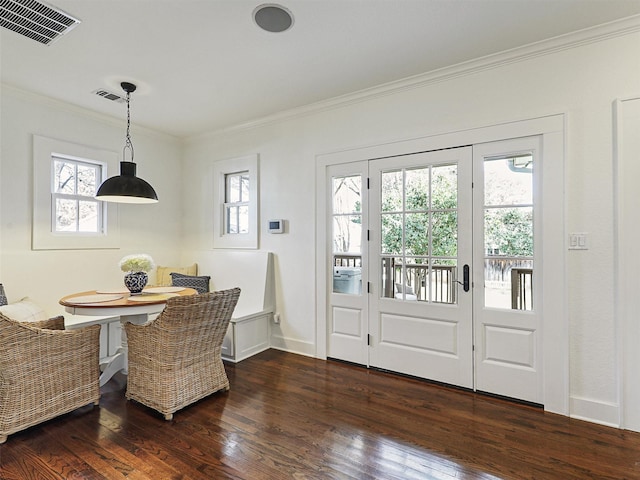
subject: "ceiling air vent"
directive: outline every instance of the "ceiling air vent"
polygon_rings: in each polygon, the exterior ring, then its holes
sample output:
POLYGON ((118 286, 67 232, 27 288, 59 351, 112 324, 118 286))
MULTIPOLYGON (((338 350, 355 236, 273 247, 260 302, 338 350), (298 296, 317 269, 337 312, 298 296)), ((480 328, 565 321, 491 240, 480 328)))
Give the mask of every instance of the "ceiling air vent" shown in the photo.
POLYGON ((43 44, 48 45, 75 27, 81 21, 70 16, 64 12, 56 8, 34 0, 0 0, 0 26, 8 29, 43 44))
POLYGON ((126 103, 126 99, 114 93, 105 90, 99 89, 93 92, 93 93, 106 99, 120 103, 126 103))

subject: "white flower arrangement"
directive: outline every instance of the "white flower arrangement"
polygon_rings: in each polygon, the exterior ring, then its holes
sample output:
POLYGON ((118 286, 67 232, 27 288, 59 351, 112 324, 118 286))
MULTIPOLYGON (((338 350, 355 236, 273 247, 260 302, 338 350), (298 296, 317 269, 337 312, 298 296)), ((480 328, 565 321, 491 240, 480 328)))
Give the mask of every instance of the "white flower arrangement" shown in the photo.
POLYGON ((151 256, 144 254, 135 254, 131 255, 127 255, 120 260, 119 265, 122 271, 127 272, 149 272, 155 268, 155 264, 151 256))

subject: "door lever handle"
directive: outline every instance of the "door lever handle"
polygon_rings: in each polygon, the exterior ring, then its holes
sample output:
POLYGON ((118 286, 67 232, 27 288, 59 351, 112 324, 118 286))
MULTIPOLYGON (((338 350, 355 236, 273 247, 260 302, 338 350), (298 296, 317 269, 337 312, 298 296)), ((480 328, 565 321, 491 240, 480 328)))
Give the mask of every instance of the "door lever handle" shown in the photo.
POLYGON ((456 280, 456 284, 457 283, 463 286, 463 291, 468 292, 470 288, 470 271, 469 266, 470 265, 466 264, 463 267, 463 282, 456 280))

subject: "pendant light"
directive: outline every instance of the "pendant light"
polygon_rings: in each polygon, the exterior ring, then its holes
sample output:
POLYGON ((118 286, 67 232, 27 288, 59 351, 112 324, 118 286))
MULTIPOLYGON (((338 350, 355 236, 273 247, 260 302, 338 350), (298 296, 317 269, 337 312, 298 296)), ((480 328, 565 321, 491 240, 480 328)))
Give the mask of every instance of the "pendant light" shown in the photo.
POLYGON ((120 162, 120 175, 112 177, 103 182, 99 188, 95 198, 102 201, 121 203, 155 203, 159 201, 156 192, 150 184, 144 180, 136 176, 136 165, 134 162, 134 150, 130 135, 130 94, 136 90, 136 85, 128 82, 122 82, 121 86, 126 93, 127 109, 127 122, 126 141, 123 150, 123 161, 120 162), (130 151, 131 158, 130 162, 125 160, 125 154, 127 149, 130 151))

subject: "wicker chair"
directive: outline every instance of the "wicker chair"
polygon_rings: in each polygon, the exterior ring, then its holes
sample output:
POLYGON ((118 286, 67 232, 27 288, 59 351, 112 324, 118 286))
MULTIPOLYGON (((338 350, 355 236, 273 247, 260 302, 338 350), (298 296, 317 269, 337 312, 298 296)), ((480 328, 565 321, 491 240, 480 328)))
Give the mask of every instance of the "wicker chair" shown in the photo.
POLYGON ((76 330, 64 330, 64 318, 60 316, 45 321, 24 323, 14 321, 0 314, 0 443, 4 443, 9 435, 91 403, 98 405, 100 396, 99 383, 99 346, 100 326, 96 325, 76 330))
POLYGON ((157 318, 140 325, 124 323, 128 342, 128 376, 126 398, 134 400, 162 413, 166 420, 171 420, 175 412, 217 391, 229 389, 229 383, 221 357, 221 346, 240 293, 240 288, 194 295, 169 298, 164 310, 157 318))

